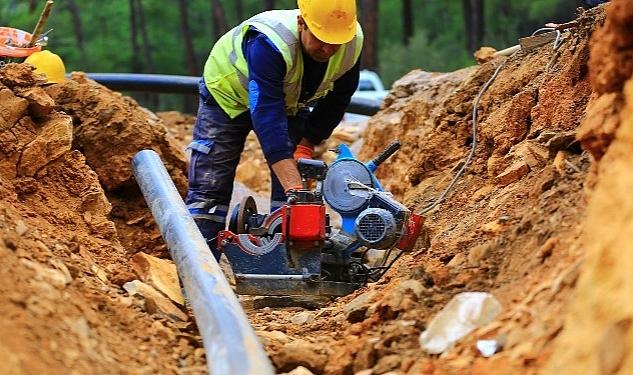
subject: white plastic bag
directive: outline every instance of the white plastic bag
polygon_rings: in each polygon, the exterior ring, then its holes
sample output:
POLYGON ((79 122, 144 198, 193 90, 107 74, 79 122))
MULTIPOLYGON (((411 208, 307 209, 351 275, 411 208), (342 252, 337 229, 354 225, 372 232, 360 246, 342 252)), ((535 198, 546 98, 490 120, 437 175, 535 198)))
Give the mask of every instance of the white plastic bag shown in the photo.
POLYGON ((483 292, 465 292, 457 295, 433 318, 425 331, 421 333, 419 340, 422 349, 431 354, 439 354, 450 348, 455 342, 474 330, 489 323, 501 312, 502 308, 498 301, 491 294, 483 292))

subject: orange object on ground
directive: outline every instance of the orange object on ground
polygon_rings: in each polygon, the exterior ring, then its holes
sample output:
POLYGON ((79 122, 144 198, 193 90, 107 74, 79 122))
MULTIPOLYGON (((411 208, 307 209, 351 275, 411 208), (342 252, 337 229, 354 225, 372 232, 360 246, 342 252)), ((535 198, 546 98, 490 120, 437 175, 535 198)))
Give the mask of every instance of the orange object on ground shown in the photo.
POLYGON ((41 46, 27 47, 31 41, 32 35, 29 33, 18 29, 7 27, 0 27, 0 57, 27 57, 33 53, 41 50, 41 46))

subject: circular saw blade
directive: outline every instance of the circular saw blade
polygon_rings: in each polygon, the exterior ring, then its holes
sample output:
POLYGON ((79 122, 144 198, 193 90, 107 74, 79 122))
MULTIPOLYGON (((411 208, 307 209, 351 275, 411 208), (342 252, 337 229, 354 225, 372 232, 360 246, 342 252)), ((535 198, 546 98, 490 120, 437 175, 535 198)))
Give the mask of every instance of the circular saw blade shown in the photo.
POLYGON ((364 186, 372 188, 374 185, 371 173, 364 164, 354 159, 345 159, 333 163, 329 168, 324 181, 324 198, 331 208, 340 213, 352 213, 364 208, 368 200, 366 194, 356 194, 351 190, 364 186), (353 184, 355 187, 349 187, 353 184))

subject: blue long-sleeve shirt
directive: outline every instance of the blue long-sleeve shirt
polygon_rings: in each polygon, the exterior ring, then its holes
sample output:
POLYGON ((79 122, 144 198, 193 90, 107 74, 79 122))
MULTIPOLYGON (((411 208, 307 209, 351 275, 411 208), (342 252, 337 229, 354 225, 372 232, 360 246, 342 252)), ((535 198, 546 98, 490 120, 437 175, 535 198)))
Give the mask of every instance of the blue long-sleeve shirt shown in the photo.
MULTIPOLYGON (((250 111, 254 130, 258 138, 268 164, 273 164, 280 160, 293 157, 294 147, 288 135, 288 121, 285 107, 284 80, 286 73, 286 64, 281 53, 269 38, 252 28, 245 37, 242 49, 248 65, 249 79, 250 111)), ((318 100, 308 118, 308 123, 304 137, 314 145, 329 137, 342 118, 353 94, 357 90, 360 68, 360 58, 355 66, 335 82, 333 89, 324 97, 318 100)), ((303 102, 312 96, 321 82, 327 68, 327 62, 317 62, 304 53, 304 71, 302 76, 300 101, 303 102)))

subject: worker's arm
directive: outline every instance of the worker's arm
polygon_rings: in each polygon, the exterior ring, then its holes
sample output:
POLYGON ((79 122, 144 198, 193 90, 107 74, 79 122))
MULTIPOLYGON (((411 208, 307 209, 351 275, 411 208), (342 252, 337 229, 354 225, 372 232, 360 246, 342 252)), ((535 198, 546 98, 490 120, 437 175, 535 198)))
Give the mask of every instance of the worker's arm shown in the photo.
POLYGON ((281 54, 267 37, 255 30, 250 30, 243 51, 248 64, 249 74, 249 91, 250 111, 254 130, 257 136, 266 159, 285 190, 295 187, 301 186, 301 180, 293 154, 295 148, 288 134, 288 122, 285 108, 284 79, 286 72, 286 65, 281 54))

